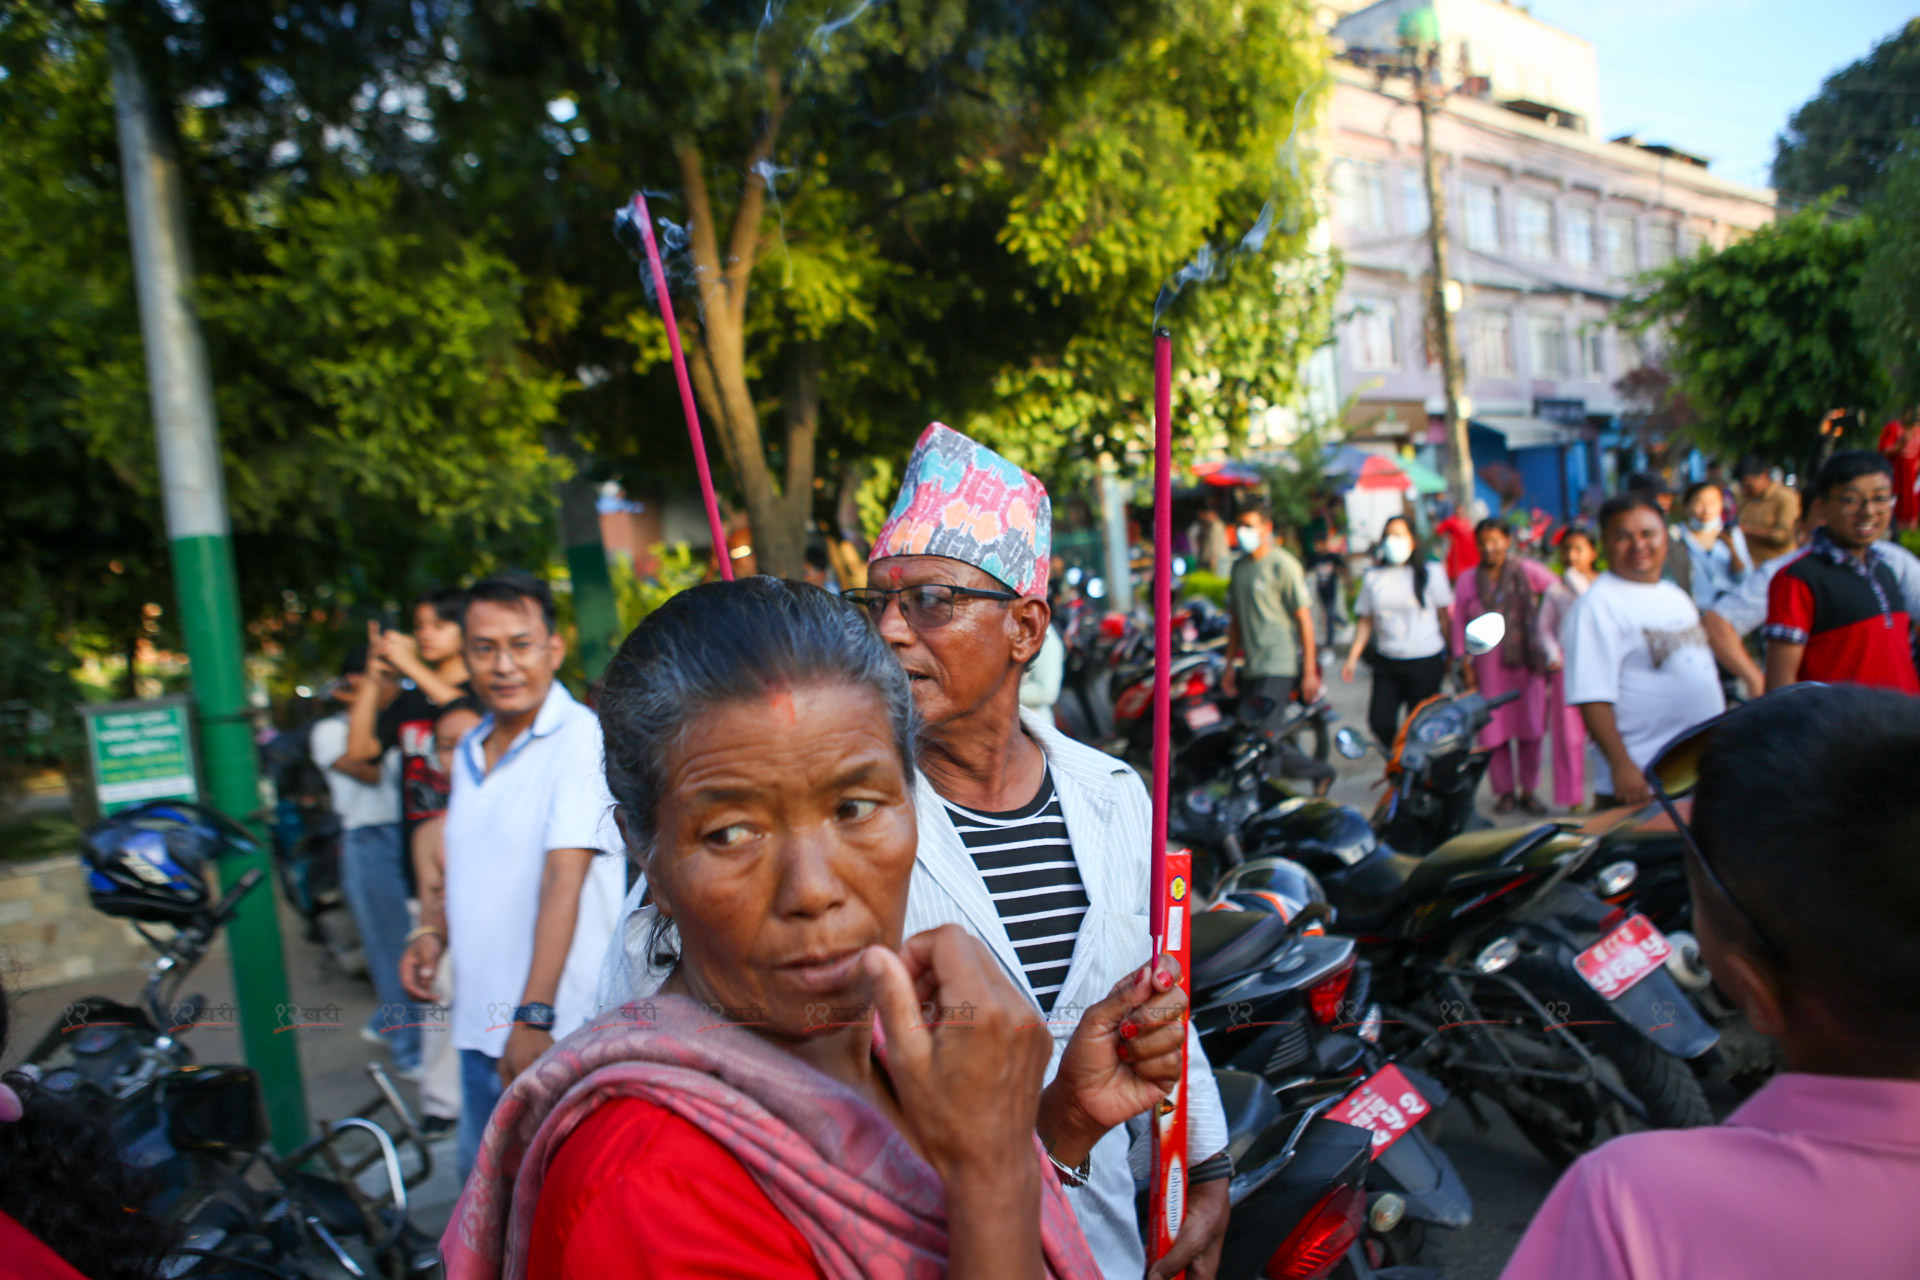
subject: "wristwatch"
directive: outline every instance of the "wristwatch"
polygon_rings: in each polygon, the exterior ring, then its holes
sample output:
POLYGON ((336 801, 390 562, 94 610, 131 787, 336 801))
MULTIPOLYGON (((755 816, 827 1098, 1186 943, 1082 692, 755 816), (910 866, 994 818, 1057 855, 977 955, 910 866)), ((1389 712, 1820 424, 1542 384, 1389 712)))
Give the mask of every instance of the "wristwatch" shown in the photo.
POLYGON ((1069 1167, 1053 1155, 1050 1149, 1047 1153, 1048 1159, 1056 1170, 1062 1183, 1068 1187, 1079 1187, 1085 1185, 1090 1178, 1091 1172, 1091 1150, 1077 1166, 1069 1167))
POLYGON ((517 1026, 525 1026, 550 1033, 554 1028, 556 1017, 554 1007, 549 1003, 533 1002, 514 1007, 512 1014, 512 1022, 517 1026))

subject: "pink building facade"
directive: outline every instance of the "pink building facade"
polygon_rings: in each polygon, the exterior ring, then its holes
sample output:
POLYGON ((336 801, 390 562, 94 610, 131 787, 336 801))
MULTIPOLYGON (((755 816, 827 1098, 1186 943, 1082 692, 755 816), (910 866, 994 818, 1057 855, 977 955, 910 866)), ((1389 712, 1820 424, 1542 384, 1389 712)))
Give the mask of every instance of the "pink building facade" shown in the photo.
MULTIPOLYGON (((1502 98, 1500 83, 1478 76, 1451 97, 1435 122, 1435 141, 1447 201, 1452 273, 1459 286, 1454 317, 1475 427, 1475 452, 1555 449, 1556 476, 1535 456, 1527 468, 1527 502, 1555 510, 1602 482, 1603 444, 1625 408, 1615 384, 1649 358, 1644 341, 1614 325, 1612 314, 1639 274, 1707 246, 1719 248, 1773 219, 1773 192, 1725 180, 1691 157, 1631 140, 1604 141, 1594 136, 1598 103, 1556 104, 1502 98)), ((1338 395, 1355 398, 1347 419, 1360 436, 1422 445, 1441 438, 1429 429, 1444 408, 1441 378, 1428 328, 1430 254, 1421 166, 1421 123, 1406 82, 1337 62, 1326 136, 1332 237, 1347 266, 1334 357, 1338 395)), ((1511 24, 1522 15, 1490 0, 1476 0, 1511 24)), ((1577 50, 1584 43, 1554 31, 1577 50)))

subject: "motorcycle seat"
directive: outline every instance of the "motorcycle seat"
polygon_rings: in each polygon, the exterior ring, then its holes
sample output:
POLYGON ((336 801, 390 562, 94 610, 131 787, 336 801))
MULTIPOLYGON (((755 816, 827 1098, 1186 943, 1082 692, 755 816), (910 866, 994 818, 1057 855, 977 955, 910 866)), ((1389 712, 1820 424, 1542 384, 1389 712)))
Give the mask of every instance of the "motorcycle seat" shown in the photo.
POLYGON ((1196 913, 1191 920, 1191 987, 1198 991, 1237 976, 1267 961, 1286 933, 1288 924, 1278 916, 1264 911, 1220 910, 1196 913))
POLYGON ((1329 883, 1328 890, 1338 908, 1339 926, 1343 932, 1352 930, 1371 931, 1387 923, 1401 909, 1425 859, 1391 851, 1384 846, 1340 877, 1337 886, 1329 883))
POLYGON ((1271 1088, 1261 1076, 1250 1072, 1215 1069, 1214 1074, 1228 1131, 1228 1151, 1238 1168, 1256 1139, 1281 1116, 1281 1107, 1271 1088))

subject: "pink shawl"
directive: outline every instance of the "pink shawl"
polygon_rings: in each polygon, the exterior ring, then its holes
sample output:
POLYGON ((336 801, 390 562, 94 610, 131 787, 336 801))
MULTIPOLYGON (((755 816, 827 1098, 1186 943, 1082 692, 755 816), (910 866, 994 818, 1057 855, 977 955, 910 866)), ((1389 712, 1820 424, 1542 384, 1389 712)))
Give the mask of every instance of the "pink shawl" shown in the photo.
MULTIPOLYGON (((622 1009, 560 1041, 509 1087, 492 1114, 477 1160, 441 1244, 447 1280, 518 1280, 524 1276, 534 1217, 546 1171, 562 1142, 597 1105, 612 1097, 637 1096, 676 1113, 733 1153, 807 1242, 829 1280, 934 1280, 947 1274, 948 1240, 943 1183, 886 1118, 848 1089, 741 1027, 729 1024, 682 997, 661 997, 622 1009)), ((1043 1161, 1041 1231, 1048 1276, 1057 1280, 1098 1280, 1098 1268, 1036 1138, 1036 1159, 1043 1161)))

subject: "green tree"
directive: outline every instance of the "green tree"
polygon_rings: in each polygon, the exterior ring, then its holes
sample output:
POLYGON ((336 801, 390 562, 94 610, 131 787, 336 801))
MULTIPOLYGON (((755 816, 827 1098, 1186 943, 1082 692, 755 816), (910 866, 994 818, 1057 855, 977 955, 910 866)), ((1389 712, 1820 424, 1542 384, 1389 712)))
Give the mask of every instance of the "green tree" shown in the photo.
POLYGON ((1821 416, 1832 407, 1878 406, 1883 396, 1881 380, 1856 322, 1853 305, 1871 241, 1869 222, 1833 220, 1826 205, 1818 205, 1764 228, 1725 249, 1677 262, 1657 273, 1649 290, 1629 301, 1620 313, 1624 321, 1658 331, 1675 389, 1698 417, 1691 430, 1702 444, 1729 454, 1753 450, 1773 459, 1797 461, 1813 446, 1821 416))
POLYGON ((1771 178, 1784 204, 1792 209, 1841 188, 1849 205, 1857 206, 1873 197, 1901 152, 1907 132, 1920 126, 1920 18, 1915 18, 1874 46, 1868 55, 1828 77, 1817 94, 1796 111, 1777 140, 1771 178))
POLYGON ((1868 207, 1868 221, 1872 229, 1856 301, 1857 323, 1867 346, 1884 374, 1888 399, 1879 407, 1900 415, 1911 414, 1920 403, 1920 160, 1911 146, 1890 165, 1879 191, 1868 207))

